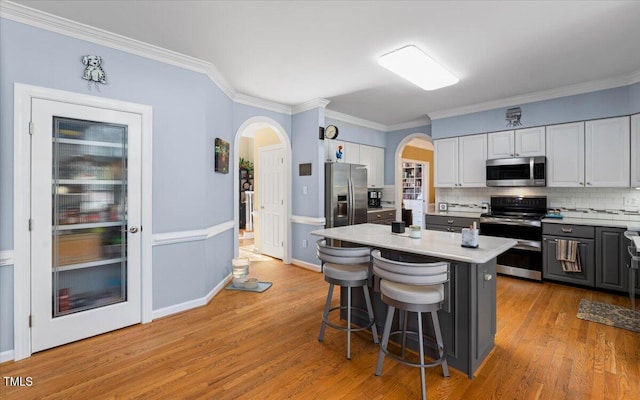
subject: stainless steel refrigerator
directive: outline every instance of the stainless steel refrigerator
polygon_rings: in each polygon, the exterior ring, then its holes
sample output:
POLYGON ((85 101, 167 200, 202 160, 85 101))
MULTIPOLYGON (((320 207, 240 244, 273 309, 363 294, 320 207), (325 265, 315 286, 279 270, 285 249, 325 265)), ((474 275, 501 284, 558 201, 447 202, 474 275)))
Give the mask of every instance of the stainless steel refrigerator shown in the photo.
POLYGON ((368 203, 367 194, 367 170, 364 165, 340 163, 325 163, 325 215, 327 228, 357 224, 363 223, 367 223, 367 207, 368 203))

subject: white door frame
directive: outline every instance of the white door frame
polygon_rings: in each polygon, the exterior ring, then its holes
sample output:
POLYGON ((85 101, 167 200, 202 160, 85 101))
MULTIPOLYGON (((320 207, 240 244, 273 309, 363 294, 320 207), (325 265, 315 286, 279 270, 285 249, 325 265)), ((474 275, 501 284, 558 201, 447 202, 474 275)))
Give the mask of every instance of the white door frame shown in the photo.
POLYGON ((31 156, 29 126, 31 119, 31 104, 33 98, 77 104, 140 114, 142 118, 142 187, 141 271, 141 314, 143 323, 150 322, 152 318, 152 219, 152 108, 149 106, 47 88, 15 83, 14 88, 14 217, 13 223, 14 251, 14 361, 31 356, 31 330, 29 326, 29 320, 31 305, 31 273, 30 256, 31 250, 28 223, 31 214, 30 207, 31 190, 30 181, 31 156))
POLYGON ((254 130, 265 127, 271 128, 278 136, 282 145, 284 146, 284 184, 285 188, 284 201, 285 216, 284 233, 285 240, 283 248, 284 257, 282 261, 286 264, 291 264, 291 185, 292 181, 291 158, 291 143, 285 129, 277 122, 271 118, 260 116, 247 119, 238 129, 235 134, 233 150, 233 180, 232 184, 234 196, 233 200, 234 204, 234 255, 239 256, 239 204, 240 194, 237 188, 237 182, 239 182, 239 153, 240 139, 243 133, 248 129, 254 130))
MULTIPOLYGON (((394 164, 395 176, 395 194, 396 216, 396 221, 402 221, 402 167, 402 152, 405 146, 413 139, 418 138, 433 143, 432 137, 424 133, 420 133, 416 132, 409 135, 402 139, 397 146, 395 152, 394 164)), ((428 207, 428 199, 425 199, 426 203, 425 208, 425 213, 428 207)))

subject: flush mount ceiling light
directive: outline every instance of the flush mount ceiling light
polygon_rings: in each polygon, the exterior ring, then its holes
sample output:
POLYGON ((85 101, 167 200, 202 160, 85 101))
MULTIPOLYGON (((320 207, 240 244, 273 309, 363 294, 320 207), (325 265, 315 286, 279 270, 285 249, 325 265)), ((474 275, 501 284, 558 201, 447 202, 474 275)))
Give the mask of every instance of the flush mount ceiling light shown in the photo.
POLYGON ((458 82, 459 79, 430 57, 412 44, 381 56, 378 61, 379 64, 425 90, 433 90, 452 85, 458 82))

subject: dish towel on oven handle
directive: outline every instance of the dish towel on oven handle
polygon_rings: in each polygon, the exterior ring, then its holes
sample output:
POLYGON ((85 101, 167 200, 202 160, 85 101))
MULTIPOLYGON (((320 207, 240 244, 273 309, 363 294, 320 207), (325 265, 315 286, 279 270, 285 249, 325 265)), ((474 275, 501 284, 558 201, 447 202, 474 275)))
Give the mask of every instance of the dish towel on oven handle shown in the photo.
POLYGON ((563 272, 582 272, 581 267, 580 259, 578 249, 579 241, 559 239, 557 241, 556 255, 556 259, 561 262, 563 272))

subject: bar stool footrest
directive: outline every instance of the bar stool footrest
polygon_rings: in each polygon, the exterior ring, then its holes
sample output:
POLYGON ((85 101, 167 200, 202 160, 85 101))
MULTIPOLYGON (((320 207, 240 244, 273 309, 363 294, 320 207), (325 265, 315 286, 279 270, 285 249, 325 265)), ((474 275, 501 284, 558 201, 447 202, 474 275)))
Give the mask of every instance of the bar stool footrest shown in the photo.
POLYGON ((359 326, 355 328, 342 325, 338 325, 327 320, 331 312, 339 310, 347 310, 348 306, 336 306, 331 308, 330 308, 326 319, 323 317, 322 321, 328 326, 341 331, 347 331, 356 332, 365 330, 371 328, 375 322, 375 320, 369 320, 368 312, 366 309, 358 307, 351 307, 352 313, 356 311, 360 313, 365 316, 369 321, 369 323, 365 325, 359 326))

